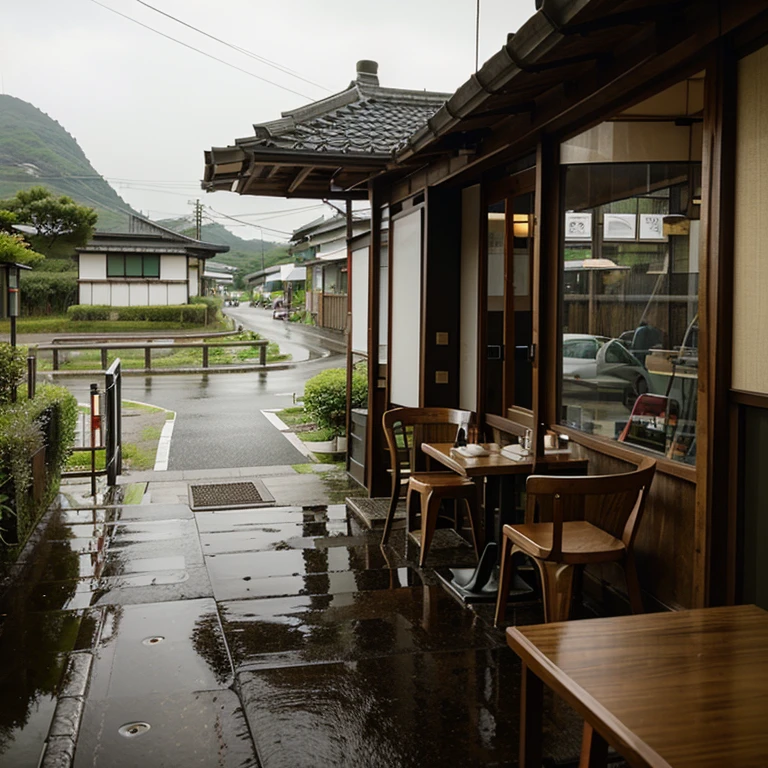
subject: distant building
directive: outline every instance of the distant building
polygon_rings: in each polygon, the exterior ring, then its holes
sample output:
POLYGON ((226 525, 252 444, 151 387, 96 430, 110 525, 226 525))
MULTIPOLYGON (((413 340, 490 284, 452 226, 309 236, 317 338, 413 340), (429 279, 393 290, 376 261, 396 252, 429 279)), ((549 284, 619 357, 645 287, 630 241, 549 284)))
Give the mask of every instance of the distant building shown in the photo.
MULTIPOLYGON (((329 219, 321 218, 293 232, 289 251, 307 267, 306 308, 311 315, 315 325, 333 330, 342 331, 346 328, 348 305, 347 227, 346 216, 336 215, 329 219)), ((352 237, 370 231, 370 216, 359 217, 353 214, 352 237)))
POLYGON ((79 303, 86 305, 127 306, 156 306, 185 304, 194 296, 203 294, 203 276, 206 259, 229 250, 229 246, 206 243, 175 232, 138 216, 130 216, 128 233, 95 232, 86 246, 78 248, 78 267, 79 303))

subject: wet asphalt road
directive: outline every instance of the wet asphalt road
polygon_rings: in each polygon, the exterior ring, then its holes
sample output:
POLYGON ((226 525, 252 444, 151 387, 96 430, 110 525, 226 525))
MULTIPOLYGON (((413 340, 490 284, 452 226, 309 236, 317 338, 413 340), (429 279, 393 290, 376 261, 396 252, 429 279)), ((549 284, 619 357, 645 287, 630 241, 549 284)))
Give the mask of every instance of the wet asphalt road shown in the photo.
MULTIPOLYGON (((279 343, 282 350, 299 359, 295 368, 251 373, 162 375, 149 377, 123 376, 122 399, 139 401, 172 410, 177 414, 170 451, 169 470, 189 470, 282 465, 305 463, 305 457, 290 444, 260 412, 264 409, 284 408, 293 404, 293 395, 302 393, 306 380, 327 368, 344 366, 345 362, 342 354, 329 354, 320 341, 303 337, 284 322, 273 321, 269 312, 245 307, 231 311, 237 322, 279 343)), ((58 381, 76 395, 79 402, 87 402, 89 387, 94 378, 62 378, 58 381)))

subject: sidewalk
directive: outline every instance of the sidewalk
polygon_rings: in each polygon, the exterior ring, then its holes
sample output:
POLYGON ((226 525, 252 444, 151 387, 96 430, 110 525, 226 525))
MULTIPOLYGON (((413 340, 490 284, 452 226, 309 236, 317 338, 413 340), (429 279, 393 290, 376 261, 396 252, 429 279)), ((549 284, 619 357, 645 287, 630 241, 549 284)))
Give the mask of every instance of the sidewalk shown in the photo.
MULTIPOLYGON (((124 478, 124 490, 140 504, 64 510, 47 515, 37 548, 24 555, 28 566, 13 599, 0 641, 1 658, 14 658, 14 668, 3 672, 3 724, 11 706, 20 715, 5 742, 0 735, 0 765, 35 766, 44 747, 43 766, 259 766, 263 768, 515 765, 518 732, 519 662, 492 623, 492 605, 473 611, 455 602, 439 584, 433 568, 474 562, 472 548, 454 537, 432 547, 429 568, 416 567, 417 548, 397 529, 386 549, 379 546, 380 532, 367 530, 335 500, 344 493, 322 473, 300 474, 287 467, 171 473, 147 472, 124 478), (224 484, 259 480, 274 498, 274 506, 193 512, 188 485, 224 484)), ((579 754, 580 722, 562 707, 548 708, 546 748, 560 762, 579 754)), ((516 624, 541 621, 539 605, 509 610, 516 624)))

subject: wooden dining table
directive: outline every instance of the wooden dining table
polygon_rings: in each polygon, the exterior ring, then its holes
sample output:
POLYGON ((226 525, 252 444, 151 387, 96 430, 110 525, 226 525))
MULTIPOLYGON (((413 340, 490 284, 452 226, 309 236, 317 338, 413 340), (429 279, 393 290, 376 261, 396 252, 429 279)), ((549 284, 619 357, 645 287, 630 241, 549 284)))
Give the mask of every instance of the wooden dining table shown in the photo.
POLYGON ((609 744, 632 766, 642 768, 755 768, 768 766, 768 612, 753 605, 746 605, 575 621, 506 629, 508 644, 522 659, 520 768, 541 768, 542 686, 546 685, 584 717, 585 725, 581 767, 604 765, 609 744))
MULTIPOLYGON (((485 545, 477 569, 454 569, 453 577, 445 582, 455 595, 466 602, 481 601, 495 601, 497 593, 497 576, 499 553, 498 544, 503 526, 506 522, 522 522, 511 519, 510 514, 514 511, 513 496, 515 478, 526 477, 536 470, 548 474, 587 474, 588 460, 577 458, 567 451, 549 454, 537 459, 532 455, 513 460, 498 452, 488 452, 487 456, 467 457, 457 454, 452 443, 421 443, 421 450, 430 459, 465 477, 476 479, 488 478, 488 484, 484 514, 485 545), (494 514, 498 506, 499 514, 494 514)), ((530 593, 531 589, 517 579, 511 592, 530 593)), ((480 444, 488 450, 488 444, 480 444)))

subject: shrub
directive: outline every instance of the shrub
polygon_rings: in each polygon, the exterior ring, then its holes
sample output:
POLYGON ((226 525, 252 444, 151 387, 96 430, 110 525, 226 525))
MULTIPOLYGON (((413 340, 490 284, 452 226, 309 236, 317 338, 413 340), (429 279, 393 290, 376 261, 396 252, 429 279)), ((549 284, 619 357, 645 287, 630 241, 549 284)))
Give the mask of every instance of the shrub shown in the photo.
POLYGON ((24 316, 41 315, 56 313, 62 313, 76 301, 78 296, 78 277, 77 272, 45 272, 35 271, 21 274, 20 288, 22 297, 21 310, 24 316))
POLYGON ((94 320, 176 322, 198 325, 204 325, 211 320, 209 313, 214 312, 213 319, 215 319, 215 310, 206 303, 195 304, 160 306, 131 306, 119 307, 88 305, 75 305, 68 308, 67 313, 71 321, 94 320))
MULTIPOLYGON (((335 437, 345 434, 346 414, 346 370, 342 368, 337 369, 327 369, 306 382, 304 394, 304 403, 306 410, 312 414, 319 426, 330 429, 335 437)), ((352 380, 351 407, 356 408, 366 404, 368 391, 367 370, 362 366, 357 366, 353 369, 352 380)))
POLYGON ((26 361, 27 349, 22 347, 13 347, 7 343, 0 343, 0 406, 11 402, 13 388, 18 386, 23 380, 26 372, 26 361))
POLYGON ((0 413, 0 492, 6 496, 4 503, 5 513, 0 521, 0 527, 9 531, 8 510, 13 509, 17 540, 23 542, 58 491, 61 472, 74 441, 77 417, 77 401, 65 388, 45 385, 39 388, 33 400, 22 400, 12 405, 5 406, 0 413), (36 499, 32 491, 32 459, 43 448, 45 448, 46 483, 42 497, 36 499))

